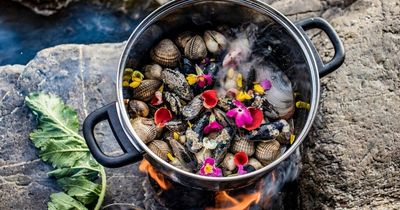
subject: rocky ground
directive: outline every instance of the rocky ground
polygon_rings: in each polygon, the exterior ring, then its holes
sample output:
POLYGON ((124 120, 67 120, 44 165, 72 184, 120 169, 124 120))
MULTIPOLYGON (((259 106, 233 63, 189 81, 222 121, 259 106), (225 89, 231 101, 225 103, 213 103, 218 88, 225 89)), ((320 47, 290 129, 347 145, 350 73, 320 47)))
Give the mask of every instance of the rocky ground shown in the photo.
MULTIPOLYGON (((293 21, 312 16, 323 16, 333 25, 344 42, 347 55, 344 65, 337 71, 321 79, 322 90, 321 97, 321 106, 308 142, 303 147, 303 167, 298 181, 300 191, 298 209, 400 209, 400 197, 400 115, 400 2, 396 0, 311 0, 304 2, 300 0, 266 0, 270 4, 289 16, 293 21)), ((81 123, 88 113, 115 99, 115 69, 124 43, 117 44, 73 45, 63 45, 43 50, 30 62, 25 66, 17 65, 0 67, 0 209, 45 209, 49 194, 59 190, 55 182, 47 177, 50 167, 38 159, 37 153, 28 138, 28 134, 35 126, 35 119, 23 103, 23 98, 28 92, 35 91, 51 92, 59 95, 70 105, 77 108, 81 123)), ((141 185, 144 175, 137 171, 137 165, 116 169, 108 170, 108 187, 106 203, 128 202, 145 208, 146 198, 145 191, 141 185)), ((328 60, 332 50, 326 39, 318 33, 313 33, 314 40, 322 55, 328 60)), ((97 132, 106 140, 111 139, 105 125, 97 132)), ((116 147, 106 147, 110 151, 115 151, 116 147)))

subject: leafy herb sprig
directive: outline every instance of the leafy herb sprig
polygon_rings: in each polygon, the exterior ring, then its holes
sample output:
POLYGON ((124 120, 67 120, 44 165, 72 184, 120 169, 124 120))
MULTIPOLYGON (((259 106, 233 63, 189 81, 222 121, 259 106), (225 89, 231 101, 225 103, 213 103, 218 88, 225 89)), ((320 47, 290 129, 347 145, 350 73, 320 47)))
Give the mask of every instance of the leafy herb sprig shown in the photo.
POLYGON ((49 176, 56 178, 59 185, 63 188, 65 192, 54 193, 50 196, 51 200, 48 204, 48 210, 70 209, 73 210, 86 210, 88 206, 93 206, 94 202, 97 202, 94 208, 96 210, 100 209, 104 199, 106 188, 106 176, 104 168, 93 159, 84 140, 79 134, 79 124, 77 114, 71 107, 65 105, 63 101, 58 97, 51 94, 37 93, 33 93, 25 98, 26 104, 38 118, 38 128, 30 134, 30 138, 35 146, 39 151, 41 159, 51 164, 55 169, 49 173, 49 176), (101 185, 94 182, 101 176, 101 185))

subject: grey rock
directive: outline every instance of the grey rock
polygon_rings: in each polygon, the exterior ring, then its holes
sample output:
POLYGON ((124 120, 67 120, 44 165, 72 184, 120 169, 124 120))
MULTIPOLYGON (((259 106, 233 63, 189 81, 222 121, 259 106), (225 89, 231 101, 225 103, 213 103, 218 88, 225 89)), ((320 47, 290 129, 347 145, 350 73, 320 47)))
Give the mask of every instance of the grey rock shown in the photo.
MULTIPOLYGON (((24 98, 29 92, 42 91, 59 95, 65 100, 67 104, 75 108, 79 115, 79 121, 83 122, 88 113, 116 99, 115 84, 116 73, 118 62, 124 44, 64 45, 40 51, 34 59, 25 66, 18 65, 0 67, 0 111, 0 197, 2 209, 46 209, 46 204, 51 193, 61 191, 55 181, 47 176, 52 167, 43 162, 39 158, 36 150, 28 138, 29 134, 36 126, 35 118, 24 104, 24 98)), ((108 181, 105 204, 119 202, 133 203, 143 207, 144 192, 141 186, 145 175, 139 172, 137 165, 131 165, 117 169, 107 169, 108 181)), ((109 127, 104 123, 98 127, 95 133, 100 142, 108 141, 102 147, 105 151, 115 154, 119 152, 118 144, 114 142, 109 127)))
MULTIPOLYGON (((293 198, 294 203, 299 200, 299 209, 400 209, 400 203, 400 120, 400 64, 398 59, 400 55, 400 5, 398 1, 352 0, 303 1, 299 0, 265 0, 294 20, 318 15, 328 19, 343 40, 347 53, 346 61, 340 69, 321 80, 322 89, 320 109, 308 139, 303 145, 303 167, 299 179, 299 198, 293 198)), ((51 168, 38 159, 36 151, 28 139, 28 134, 35 126, 35 120, 23 103, 23 98, 28 92, 35 91, 51 92, 61 96, 69 104, 78 110, 80 122, 93 110, 115 100, 114 84, 118 58, 122 50, 122 44, 103 44, 99 45, 64 45, 42 51, 22 70, 23 66, 12 66, 0 67, 0 189, 1 207, 5 209, 45 209, 50 193, 60 190, 52 179, 48 178, 46 174, 51 168)), ((139 172, 136 164, 118 169, 106 170, 109 177, 106 203, 123 202, 132 203, 143 208, 155 208, 145 181, 145 176, 139 172)), ((332 53, 331 45, 323 34, 316 32, 312 38, 324 60, 328 60, 332 53)), ((96 131, 101 141, 112 138, 105 124, 96 131)), ((108 142, 102 146, 109 152, 118 152, 117 144, 108 142)))
POLYGON ((69 5, 72 2, 78 0, 52 0, 48 1, 38 0, 12 0, 19 3, 29 8, 36 13, 42 15, 48 16, 53 14, 65 7, 69 5))

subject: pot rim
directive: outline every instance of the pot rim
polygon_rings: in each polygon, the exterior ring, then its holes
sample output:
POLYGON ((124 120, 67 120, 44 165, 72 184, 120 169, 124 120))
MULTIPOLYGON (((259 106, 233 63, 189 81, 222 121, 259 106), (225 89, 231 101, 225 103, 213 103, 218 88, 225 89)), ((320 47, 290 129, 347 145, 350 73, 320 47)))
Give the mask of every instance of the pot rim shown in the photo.
POLYGON ((306 122, 300 133, 296 137, 294 143, 280 157, 261 169, 240 176, 224 177, 213 177, 203 176, 182 170, 168 163, 153 153, 140 139, 130 124, 129 118, 123 101, 122 84, 122 78, 129 54, 133 45, 137 40, 139 36, 161 16, 168 14, 176 8, 194 3, 207 2, 214 2, 209 0, 175 0, 167 3, 157 9, 147 16, 134 30, 126 43, 118 65, 118 73, 116 82, 118 105, 118 117, 123 126, 124 131, 127 135, 133 145, 140 151, 144 151, 154 159, 170 170, 173 170, 182 175, 195 179, 212 182, 227 182, 241 180, 266 173, 273 169, 280 163, 288 158, 296 150, 306 137, 313 123, 319 105, 320 93, 320 83, 317 63, 310 46, 303 35, 295 25, 286 16, 267 4, 258 0, 220 0, 225 2, 237 4, 253 9, 260 13, 267 15, 275 21, 283 26, 301 48, 308 65, 312 87, 310 102, 310 108, 306 122))

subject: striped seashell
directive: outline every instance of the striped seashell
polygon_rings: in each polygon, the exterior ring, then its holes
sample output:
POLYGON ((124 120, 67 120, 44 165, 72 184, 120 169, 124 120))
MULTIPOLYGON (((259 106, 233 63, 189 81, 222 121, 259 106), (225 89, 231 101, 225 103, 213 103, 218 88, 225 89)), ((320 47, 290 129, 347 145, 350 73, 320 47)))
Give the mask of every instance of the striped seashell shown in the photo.
POLYGON ((157 90, 161 87, 162 83, 161 81, 157 80, 143 80, 139 86, 133 89, 132 94, 132 98, 143 101, 147 101, 151 100, 157 90))
POLYGON ((204 41, 209 52, 215 54, 219 53, 223 50, 226 49, 227 43, 227 41, 225 37, 220 33, 216 31, 212 30, 206 30, 203 37, 204 39, 204 41))
POLYGON ((254 141, 250 141, 243 138, 240 138, 238 135, 233 142, 231 149, 231 150, 234 154, 242 151, 246 153, 249 157, 253 155, 255 152, 255 150, 254 141))
POLYGON ((157 136, 157 135, 160 131, 157 127, 152 119, 150 119, 142 117, 138 117, 130 120, 131 124, 131 125, 138 136, 143 142, 147 144, 148 143, 154 140, 157 136))
POLYGON ((176 45, 181 48, 184 49, 189 40, 194 36, 194 33, 190 31, 185 31, 181 33, 177 36, 177 37, 175 41, 176 45))
POLYGON ((153 61, 163 66, 170 67, 176 67, 181 56, 181 55, 176 45, 169 39, 163 39, 151 50, 150 55, 153 61))
POLYGON ((255 156, 264 166, 267 165, 272 162, 279 157, 280 153, 280 145, 278 141, 274 140, 271 141, 263 142, 262 142, 257 145, 256 149, 255 156))
POLYGON ((153 140, 147 145, 149 149, 162 159, 165 161, 168 161, 168 157, 167 155, 168 153, 172 154, 172 152, 168 144, 168 143, 165 142, 161 140, 153 140))
POLYGON ((205 44, 202 38, 198 35, 196 35, 189 40, 185 47, 184 52, 185 56, 192 60, 200 60, 205 58, 207 54, 207 49, 205 44))
POLYGON ((248 166, 249 165, 253 166, 256 170, 260 169, 264 166, 255 158, 250 158, 248 162, 248 166))

